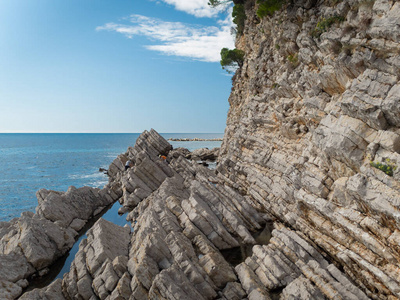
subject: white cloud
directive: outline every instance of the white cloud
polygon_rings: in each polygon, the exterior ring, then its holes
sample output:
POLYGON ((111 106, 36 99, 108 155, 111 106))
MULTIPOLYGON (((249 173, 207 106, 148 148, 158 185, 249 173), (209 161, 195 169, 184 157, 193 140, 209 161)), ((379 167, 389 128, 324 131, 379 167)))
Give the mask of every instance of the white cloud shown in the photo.
POLYGON ((191 25, 178 22, 165 22, 161 20, 140 15, 131 15, 129 20, 131 24, 126 25, 124 24, 108 23, 95 29, 100 30, 105 30, 118 32, 123 34, 130 38, 137 36, 144 36, 154 41, 162 42, 157 45, 148 45, 144 47, 148 49, 164 53, 165 54, 186 57, 198 60, 210 62, 218 62, 220 59, 220 50, 225 47, 230 48, 234 48, 234 40, 230 32, 232 24, 230 16, 227 20, 218 22, 218 26, 209 26, 191 25))
POLYGON ((193 15, 197 17, 213 17, 217 15, 223 8, 224 7, 213 8, 208 5, 208 0, 161 0, 166 3, 174 6, 177 10, 186 12, 187 13, 193 15))

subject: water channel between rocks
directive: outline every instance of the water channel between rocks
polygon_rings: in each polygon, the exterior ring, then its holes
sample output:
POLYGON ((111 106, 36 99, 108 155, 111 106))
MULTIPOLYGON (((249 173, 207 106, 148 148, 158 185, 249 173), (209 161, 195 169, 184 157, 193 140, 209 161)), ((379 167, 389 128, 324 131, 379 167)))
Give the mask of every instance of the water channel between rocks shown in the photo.
MULTIPOLYGON (((35 275, 29 280, 30 282, 29 286, 22 292, 25 293, 36 288, 42 288, 47 286, 55 280, 59 278, 63 278, 64 274, 69 273, 71 265, 79 249, 79 245, 83 239, 87 238, 86 232, 101 218, 123 227, 127 224, 131 227, 131 223, 126 221, 126 217, 128 213, 121 215, 118 214, 118 210, 121 206, 117 200, 116 202, 103 210, 100 214, 88 221, 78 234, 78 237, 70 251, 61 257, 49 267, 48 273, 42 276, 35 275)), ((216 161, 197 161, 197 163, 205 165, 212 170, 216 169, 216 161)), ((234 248, 232 251, 235 252, 234 248)))
MULTIPOLYGON (((70 269, 71 264, 75 257, 75 256, 79 249, 80 242, 87 237, 86 233, 94 224, 99 218, 103 218, 117 225, 121 226, 130 225, 130 223, 126 221, 126 217, 127 213, 123 215, 118 215, 118 209, 121 207, 118 201, 104 209, 102 213, 90 220, 87 223, 80 232, 77 240, 69 252, 55 262, 50 268, 50 272, 41 277, 37 277, 32 279, 30 284, 24 292, 30 291, 36 288, 42 288, 52 283, 55 279, 62 278, 70 269)), ((244 261, 248 257, 252 255, 252 249, 254 245, 244 245, 244 244, 239 247, 223 250, 221 252, 225 259, 234 267, 244 261)), ((267 245, 271 237, 271 233, 273 229, 273 222, 267 222, 264 228, 253 234, 257 245, 267 245)))
MULTIPOLYGON (((121 226, 130 225, 130 223, 126 221, 126 217, 127 213, 123 215, 118 215, 118 209, 121 207, 118 201, 109 207, 104 209, 104 211, 94 218, 88 221, 87 223, 80 232, 77 240, 69 252, 55 262, 50 268, 49 273, 43 276, 32 279, 30 284, 24 292, 30 291, 36 288, 42 288, 52 283, 55 279, 62 278, 65 273, 69 272, 71 264, 75 257, 75 256, 79 249, 80 242, 87 237, 86 233, 94 224, 99 218, 103 218, 117 225, 121 226)), ((242 245, 239 247, 223 250, 221 252, 225 259, 234 267, 244 261, 248 257, 252 255, 252 247, 255 245, 242 245)), ((271 233, 273 229, 273 222, 267 222, 264 228, 253 234, 254 237, 258 245, 267 245, 271 237, 271 233)))
POLYGON ((116 202, 103 210, 100 214, 88 221, 86 225, 83 227, 79 233, 78 238, 69 252, 57 260, 54 264, 49 267, 50 269, 49 273, 41 277, 33 278, 30 282, 30 284, 24 292, 30 291, 36 288, 42 288, 52 283, 55 279, 62 278, 65 273, 69 272, 71 264, 75 257, 75 256, 79 249, 79 245, 82 240, 87 238, 87 232, 94 224, 98 219, 102 218, 115 224, 120 226, 131 225, 126 220, 127 213, 123 215, 118 215, 118 210, 121 206, 117 200, 116 202))

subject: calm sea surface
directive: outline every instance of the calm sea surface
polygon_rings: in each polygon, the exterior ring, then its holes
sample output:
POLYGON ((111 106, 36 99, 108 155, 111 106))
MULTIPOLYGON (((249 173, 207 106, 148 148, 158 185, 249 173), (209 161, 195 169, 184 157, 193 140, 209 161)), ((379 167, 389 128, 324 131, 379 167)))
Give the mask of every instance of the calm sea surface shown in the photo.
MULTIPOLYGON (((139 134, 132 134, 0 134, 0 221, 8 221, 20 215, 24 211, 34 211, 37 204, 36 191, 42 188, 60 191, 66 191, 71 184, 76 187, 89 186, 102 188, 107 182, 107 176, 100 172, 99 168, 108 168, 109 164, 121 153, 125 152, 129 146, 133 146, 139 134)), ((220 146, 221 142, 170 142, 175 147, 184 147, 190 150, 205 147, 211 148, 220 146)), ((221 138, 224 134, 184 134, 175 133, 171 134, 161 134, 166 138, 221 138)))

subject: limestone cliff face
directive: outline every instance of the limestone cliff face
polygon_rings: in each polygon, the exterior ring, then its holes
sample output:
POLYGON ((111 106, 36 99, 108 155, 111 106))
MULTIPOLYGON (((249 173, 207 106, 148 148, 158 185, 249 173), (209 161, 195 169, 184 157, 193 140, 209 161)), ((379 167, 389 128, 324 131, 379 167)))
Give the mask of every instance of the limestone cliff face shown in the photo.
MULTIPOLYGON (((256 15, 257 4, 253 0, 246 3, 246 20, 244 34, 237 39, 237 47, 245 51, 245 61, 234 77, 226 131, 220 154, 219 178, 242 193, 251 197, 254 207, 282 225, 282 231, 290 229, 296 232, 334 266, 341 270, 372 299, 400 298, 400 81, 400 2, 382 0, 316 1, 295 1, 270 17, 259 19, 256 15)), ((303 287, 322 286, 329 281, 326 274, 319 273, 307 259, 297 266, 295 279, 270 285, 275 288, 302 283, 303 287)), ((331 291, 323 290, 325 297, 338 288, 333 283, 331 291)), ((261 275, 255 275, 265 284, 261 275)), ((242 267, 252 267, 250 262, 242 267)))

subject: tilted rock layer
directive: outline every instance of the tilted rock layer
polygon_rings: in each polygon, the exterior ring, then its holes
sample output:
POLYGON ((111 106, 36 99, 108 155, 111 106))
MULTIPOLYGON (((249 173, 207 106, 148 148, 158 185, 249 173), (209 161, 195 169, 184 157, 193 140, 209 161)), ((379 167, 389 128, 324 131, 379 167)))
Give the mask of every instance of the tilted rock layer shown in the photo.
MULTIPOLYGON (((331 282, 330 276, 341 282, 331 271, 338 267, 368 296, 375 299, 400 298, 400 220, 399 216, 400 192, 400 1, 371 1, 297 1, 271 16, 260 20, 255 16, 256 4, 247 2, 246 7, 247 18, 244 33, 237 41, 237 47, 246 52, 244 65, 235 75, 224 141, 220 151, 219 178, 229 185, 252 197, 255 207, 292 230, 300 232, 300 236, 321 253, 330 264, 305 260, 301 263, 287 264, 298 277, 294 281, 283 274, 278 281, 262 279, 264 275, 257 276, 267 289, 287 286, 282 295, 287 295, 286 290, 303 282, 303 288, 311 291, 304 282, 308 280, 322 291, 325 297, 339 296, 344 287, 331 282), (318 263, 327 274, 316 273, 314 267, 318 263), (328 20, 336 20, 319 30, 328 20)), ((275 236, 280 242, 274 242, 266 249, 268 253, 285 241, 280 236, 288 231, 279 229, 275 236)), ((357 300, 362 297, 352 292, 357 300)))
POLYGON ((79 232, 89 219, 98 215, 101 211, 119 198, 121 192, 119 187, 111 184, 102 189, 85 187, 77 189, 71 186, 66 193, 47 190, 43 189, 37 192, 38 205, 35 212, 23 212, 20 217, 7 222, 0 222, 0 299, 14 299, 20 295, 23 289, 27 287, 32 276, 42 276, 48 272, 51 265, 59 258, 68 252, 72 247, 79 232))
MULTIPOLYGON (((79 250, 68 274, 60 281, 55 282, 51 288, 55 287, 60 291, 57 296, 61 299, 154 299, 214 299, 223 294, 227 285, 231 284, 236 288, 225 291, 232 294, 247 295, 240 285, 234 267, 226 261, 220 250, 238 247, 242 244, 255 244, 256 242, 250 232, 261 229, 261 224, 265 222, 252 206, 248 200, 230 187, 218 184, 215 172, 188 160, 172 151, 170 145, 153 130, 141 135, 133 148, 129 149, 125 156, 119 156, 119 160, 130 159, 134 164, 130 169, 117 171, 113 180, 121 180, 124 194, 120 199, 125 208, 131 210, 127 218, 133 224, 133 232, 100 219, 88 233, 88 239, 81 242, 79 250), (168 149, 168 161, 158 157, 159 153, 164 153, 168 149), (138 201, 132 202, 132 197, 138 201)), ((25 294, 22 299, 47 299, 48 288, 25 294)), ((123 166, 120 162, 114 161, 112 165, 123 166)))

